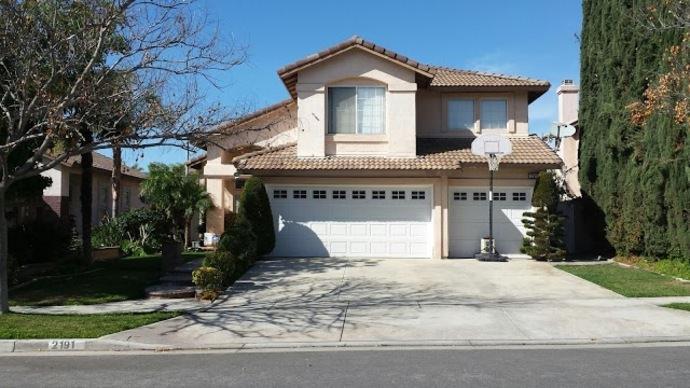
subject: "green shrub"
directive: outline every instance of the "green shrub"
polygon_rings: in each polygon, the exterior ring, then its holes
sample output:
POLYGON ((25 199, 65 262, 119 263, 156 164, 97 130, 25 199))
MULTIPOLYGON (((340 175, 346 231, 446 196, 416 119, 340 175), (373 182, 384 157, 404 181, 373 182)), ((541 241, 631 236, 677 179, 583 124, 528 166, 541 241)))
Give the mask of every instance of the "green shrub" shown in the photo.
POLYGON ((218 250, 221 251, 229 252, 239 260, 251 263, 256 259, 257 253, 257 237, 253 232, 250 224, 243 216, 239 215, 235 219, 234 224, 222 235, 218 245, 218 250))
POLYGON ((126 239, 120 245, 120 247, 125 256, 143 256, 147 254, 147 253, 140 241, 126 239))
POLYGON ((222 274, 222 282, 224 288, 230 285, 234 277, 237 266, 238 259, 229 252, 217 251, 206 256, 203 262, 203 267, 212 267, 218 269, 222 274))
POLYGON ((127 212, 115 218, 107 219, 95 228, 92 233, 92 242, 95 247, 110 246, 120 246, 123 251, 128 255, 141 255, 154 253, 160 251, 161 247, 161 243, 164 236, 163 228, 164 228, 165 219, 160 213, 148 208, 142 208, 127 212))
POLYGON ((565 254, 563 238, 564 233, 563 224, 563 217, 556 211, 561 191, 553 173, 548 171, 542 171, 537 179, 531 204, 537 209, 533 212, 525 212, 522 222, 527 230, 527 236, 523 241, 521 252, 529 255, 536 260, 559 261, 565 259, 565 254))
POLYGON ((204 291, 218 291, 222 289, 223 285, 223 274, 218 268, 202 266, 194 270, 192 274, 192 279, 195 285, 200 288, 204 291))
POLYGON ((9 243, 8 250, 10 255, 14 256, 17 261, 18 265, 42 262, 53 262, 65 259, 78 254, 72 251, 73 231, 71 223, 49 220, 44 220, 38 219, 34 221, 9 228, 8 233, 8 239, 9 243))
MULTIPOLYGON (((275 233, 272 214, 269 199, 262 181, 256 177, 252 177, 246 181, 240 199, 239 209, 237 217, 239 219, 243 218, 248 222, 251 229, 256 238, 256 255, 262 256, 271 252, 275 246, 275 233)), ((242 220, 235 220, 235 225, 242 220)))
POLYGON ((12 255, 8 255, 7 261, 8 281, 9 286, 13 286, 19 282, 19 266, 16 258, 12 255))

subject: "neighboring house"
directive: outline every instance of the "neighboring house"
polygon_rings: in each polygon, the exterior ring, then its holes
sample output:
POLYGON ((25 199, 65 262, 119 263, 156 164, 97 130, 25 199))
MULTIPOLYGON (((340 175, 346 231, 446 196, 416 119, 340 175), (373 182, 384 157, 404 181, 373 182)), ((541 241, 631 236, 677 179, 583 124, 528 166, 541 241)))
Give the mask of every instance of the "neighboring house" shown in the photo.
MULTIPOLYGON (((73 219, 77 231, 81 231, 81 210, 80 203, 81 181, 81 156, 76 156, 66 159, 63 163, 41 174, 52 179, 52 185, 43 191, 43 200, 55 217, 64 220, 73 219)), ((93 152, 92 214, 92 224, 96 225, 105 217, 111 214, 112 199, 111 180, 111 175, 113 167, 113 160, 101 154, 93 152)), ((121 178, 120 205, 121 213, 132 209, 143 207, 140 197, 140 184, 146 177, 145 173, 123 165, 121 178)))
POLYGON ((502 254, 518 255, 525 232, 521 221, 523 212, 529 210, 535 176, 540 170, 560 168, 562 160, 540 138, 528 135, 528 105, 549 89, 549 82, 534 79, 425 65, 355 36, 344 42, 282 68, 277 73, 290 94, 290 99, 227 124, 227 135, 207 144, 207 157, 194 165, 202 169, 207 188, 216 207, 207 213, 207 232, 222 233, 224 212, 236 210, 236 199, 246 175, 259 176, 265 181, 274 216, 278 244, 271 256, 414 257, 436 258, 471 257, 480 251, 480 240, 488 234, 488 172, 485 160, 470 153, 470 143, 479 134, 504 134, 513 141, 513 154, 504 158, 495 179, 495 232, 497 248, 502 254))

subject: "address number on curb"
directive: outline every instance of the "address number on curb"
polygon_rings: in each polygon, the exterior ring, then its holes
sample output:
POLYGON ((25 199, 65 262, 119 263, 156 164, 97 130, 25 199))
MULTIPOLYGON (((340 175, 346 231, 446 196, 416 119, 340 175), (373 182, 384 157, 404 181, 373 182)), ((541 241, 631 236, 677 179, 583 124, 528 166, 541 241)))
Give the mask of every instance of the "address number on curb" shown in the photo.
POLYGON ((48 350, 81 350, 85 349, 85 341, 67 340, 48 340, 48 350))

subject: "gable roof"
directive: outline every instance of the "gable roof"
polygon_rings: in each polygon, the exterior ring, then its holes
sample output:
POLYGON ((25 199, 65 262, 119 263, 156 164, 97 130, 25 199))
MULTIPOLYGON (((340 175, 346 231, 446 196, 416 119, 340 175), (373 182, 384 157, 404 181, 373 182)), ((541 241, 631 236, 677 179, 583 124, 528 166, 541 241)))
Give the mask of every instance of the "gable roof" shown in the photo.
POLYGON ((529 101, 532 101, 548 90, 551 84, 547 81, 518 76, 458 69, 423 64, 417 61, 357 36, 353 36, 345 41, 280 68, 278 74, 288 90, 292 98, 296 98, 297 73, 302 70, 354 48, 361 49, 406 67, 416 72, 418 76, 428 81, 430 87, 460 87, 483 88, 509 87, 525 88, 529 90, 529 101))
MULTIPOLYGON (((97 152, 93 152, 93 167, 96 169, 112 172, 113 168, 113 159, 97 152)), ((121 171, 122 175, 142 179, 146 179, 147 174, 141 171, 131 168, 123 163, 121 167, 121 171)), ((81 165, 81 155, 74 155, 64 160, 61 164, 70 167, 76 167, 81 165)))
MULTIPOLYGON (((329 156, 318 158, 297 158, 295 143, 247 154, 238 157, 232 160, 237 168, 244 171, 305 170, 456 170, 462 168, 466 164, 471 165, 486 164, 485 158, 471 154, 471 138, 440 139, 436 138, 418 138, 417 143, 417 156, 413 158, 398 158, 367 156, 329 156)), ((513 152, 502 159, 501 163, 515 165, 535 165, 559 168, 562 162, 555 152, 538 137, 512 138, 513 152)))

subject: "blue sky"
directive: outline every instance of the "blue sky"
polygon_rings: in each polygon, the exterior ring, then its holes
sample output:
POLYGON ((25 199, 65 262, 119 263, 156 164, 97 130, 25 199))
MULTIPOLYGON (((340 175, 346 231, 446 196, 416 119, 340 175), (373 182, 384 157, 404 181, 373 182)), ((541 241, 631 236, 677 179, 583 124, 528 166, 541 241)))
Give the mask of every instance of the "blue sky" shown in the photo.
MULTIPOLYGON (((556 119, 557 107, 555 89, 563 79, 573 79, 579 83, 579 36, 581 27, 581 3, 575 0, 544 0, 522 1, 508 0, 458 1, 359 1, 351 0, 329 1, 202 0, 202 5, 219 25, 221 33, 248 47, 249 58, 245 64, 218 76, 224 86, 222 90, 209 89, 208 97, 230 108, 247 105, 259 108, 287 98, 288 94, 275 71, 284 65, 337 43, 353 35, 357 35, 423 63, 533 77, 551 81, 551 90, 530 105, 530 132, 543 134, 556 119)), ((135 162, 144 167, 154 161, 170 163, 185 161, 186 152, 173 148, 160 148, 126 153, 124 162, 131 164, 135 162)))

